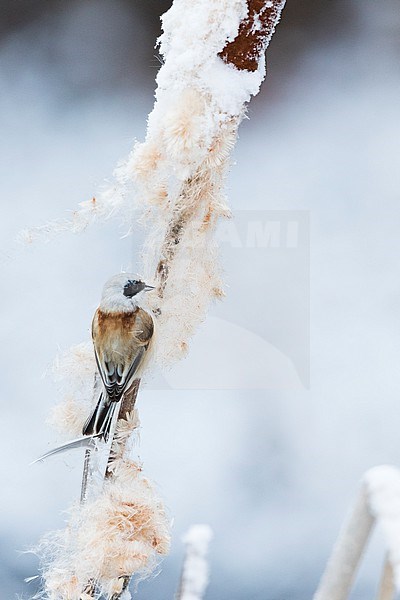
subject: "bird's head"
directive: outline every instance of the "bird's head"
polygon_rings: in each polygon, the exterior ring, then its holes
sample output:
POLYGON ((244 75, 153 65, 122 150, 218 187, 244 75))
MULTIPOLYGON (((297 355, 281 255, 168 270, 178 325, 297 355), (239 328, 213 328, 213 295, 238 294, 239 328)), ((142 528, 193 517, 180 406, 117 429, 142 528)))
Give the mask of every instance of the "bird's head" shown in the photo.
POLYGON ((143 291, 149 291, 154 289, 154 286, 147 285, 146 283, 139 280, 131 279, 127 279, 123 287, 123 293, 127 298, 131 298, 143 291))
POLYGON ((135 276, 127 273, 121 273, 110 278, 106 283, 103 289, 101 304, 104 310, 116 311, 132 309, 132 304, 138 304, 142 292, 147 292, 156 288, 147 284, 139 279, 136 279, 135 276))

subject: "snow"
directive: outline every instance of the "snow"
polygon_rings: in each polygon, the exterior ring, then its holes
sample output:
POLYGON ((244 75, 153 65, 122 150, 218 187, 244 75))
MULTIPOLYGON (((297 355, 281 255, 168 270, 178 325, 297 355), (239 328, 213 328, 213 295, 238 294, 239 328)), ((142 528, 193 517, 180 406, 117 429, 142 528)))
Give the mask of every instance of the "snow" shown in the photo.
POLYGON ((165 95, 169 96, 176 91, 181 91, 189 85, 210 97, 215 107, 214 114, 217 119, 240 114, 243 109, 243 104, 256 94, 265 75, 265 67, 263 63, 255 74, 237 70, 233 65, 226 64, 218 57, 218 53, 223 49, 227 42, 233 40, 237 34, 240 22, 247 16, 247 4, 244 0, 228 1, 215 0, 211 2, 204 0, 195 4, 189 0, 178 0, 162 18, 164 32, 160 39, 160 50, 166 60, 157 77, 158 89, 155 97, 159 100, 165 95))
MULTIPOLYGON (((242 0, 177 0, 163 18, 164 33, 158 42, 165 61, 158 74, 155 106, 149 117, 146 138, 142 144, 136 143, 129 158, 115 170, 115 182, 95 197, 82 203, 69 222, 61 219, 21 233, 27 243, 54 235, 68 229, 75 233, 83 232, 90 223, 118 215, 129 231, 138 217, 132 212, 139 207, 148 233, 144 248, 142 273, 147 283, 157 278, 152 310, 157 317, 158 339, 156 355, 159 364, 171 364, 186 355, 189 340, 206 316, 211 301, 224 296, 215 232, 219 219, 229 217, 224 188, 232 151, 247 100, 258 91, 265 74, 265 65, 262 59, 257 72, 247 73, 223 62, 217 54, 237 35, 240 23, 247 13, 247 2, 242 0), (161 258, 166 261, 167 278, 164 282, 158 265, 161 258)), ((167 554, 169 546, 169 525, 162 503, 155 495, 148 481, 140 476, 141 469, 118 456, 119 469, 96 500, 71 509, 68 527, 43 539, 42 544, 48 554, 43 573, 45 591, 51 599, 57 600, 66 589, 70 598, 78 597, 88 581, 95 580, 101 592, 111 595, 119 589, 121 582, 117 575, 152 571, 156 555, 167 554)), ((65 397, 64 404, 56 410, 53 420, 72 431, 79 427, 95 369, 87 344, 77 347, 62 361, 60 373, 67 372, 66 385, 68 390, 68 376, 82 386, 65 397)), ((205 557, 212 530, 205 526, 195 526, 186 537, 187 552, 182 581, 182 599, 187 600, 201 599, 208 582, 208 569, 205 557)))
POLYGON ((143 577, 150 574, 155 567, 160 556, 168 554, 170 542, 170 522, 163 505, 150 481, 141 474, 142 469, 140 465, 131 461, 120 459, 115 466, 113 478, 105 482, 103 492, 98 498, 85 504, 75 504, 70 510, 70 519, 66 529, 49 533, 43 537, 37 550, 44 564, 42 575, 44 580, 44 592, 38 596, 51 600, 59 600, 66 597, 72 600, 81 599, 81 593, 89 581, 95 579, 98 589, 93 597, 97 599, 104 596, 109 598, 121 590, 123 581, 122 575, 139 573, 143 577))
POLYGON ((239 114, 243 109, 243 105, 248 101, 252 95, 256 95, 265 76, 265 59, 262 55, 257 71, 252 72, 244 70, 239 70, 232 65, 224 63, 221 59, 216 60, 208 68, 206 75, 210 91, 212 90, 213 97, 221 112, 221 115, 234 115, 239 114))
MULTIPOLYGON (((363 477, 361 489, 357 499, 340 532, 313 600, 341 600, 348 597, 360 562, 366 549, 372 528, 375 521, 383 532, 389 562, 392 568, 396 590, 400 591, 400 469, 387 465, 383 465, 368 470, 363 477)), ((386 576, 391 580, 390 570, 385 570, 386 576)))
POLYGON ((205 317, 211 302, 224 296, 217 246, 214 235, 218 221, 229 216, 224 189, 232 151, 237 137, 237 130, 251 96, 257 93, 265 76, 265 59, 260 59, 258 69, 253 72, 238 69, 219 58, 218 54, 238 33, 240 23, 247 15, 248 9, 246 0, 176 0, 162 18, 163 33, 159 39, 159 47, 164 60, 157 77, 156 101, 148 120, 146 139, 143 143, 136 143, 128 159, 114 170, 115 182, 107 187, 94 198, 82 203, 69 222, 61 220, 22 232, 22 239, 29 242, 54 235, 68 229, 76 233, 84 231, 91 223, 118 215, 128 232, 134 229, 137 219, 135 210, 139 208, 148 233, 143 252, 142 276, 147 282, 159 277, 158 262, 167 252, 166 248, 174 248, 168 266, 168 282, 162 298, 162 312, 156 302, 152 308, 159 314, 159 343, 156 355, 159 365, 170 365, 183 357, 187 352, 189 341, 205 317), (178 246, 168 225, 179 220, 183 223, 178 246))
POLYGON ((384 465, 370 469, 364 476, 364 481, 368 491, 370 508, 382 529, 386 542, 390 561, 393 568, 395 583, 397 591, 400 591, 400 470, 392 466, 384 465))
POLYGON ((227 43, 236 37, 241 20, 247 16, 247 4, 245 0, 200 0, 194 4, 189 0, 177 0, 162 18, 163 32, 159 39, 160 52, 165 60, 158 74, 155 106, 149 117, 145 144, 136 143, 129 158, 121 163, 114 171, 115 182, 100 191, 95 198, 80 203, 71 220, 59 219, 40 226, 26 229, 21 232, 20 239, 27 244, 40 239, 46 240, 67 230, 79 234, 95 221, 103 221, 118 215, 130 230, 132 211, 139 204, 148 206, 153 204, 158 192, 164 197, 165 191, 164 181, 173 174, 180 182, 190 176, 204 159, 218 136, 221 123, 242 115, 245 103, 258 92, 265 75, 265 61, 261 59, 257 72, 240 71, 217 56, 227 43), (147 190, 147 197, 143 198, 143 189, 127 190, 133 181, 143 183, 144 175, 151 178, 151 190, 147 190))
MULTIPOLYGON (((198 520, 199 492, 203 520, 218 524, 218 542, 213 553, 217 562, 230 555, 225 571, 214 567, 208 599, 219 600, 221 585, 228 596, 274 598, 295 596, 297 600, 309 600, 359 475, 369 466, 383 463, 398 464, 399 437, 397 419, 400 382, 398 328, 399 251, 397 165, 400 139, 397 115, 399 92, 398 65, 394 52, 399 12, 392 2, 381 6, 370 2, 352 4, 358 25, 344 36, 319 40, 293 68, 277 53, 276 79, 266 83, 276 91, 259 98, 250 121, 244 124, 229 185, 232 204, 237 208, 307 209, 312 211, 312 389, 304 392, 270 391, 267 381, 262 391, 237 389, 229 391, 168 390, 163 382, 146 392, 138 403, 143 423, 141 453, 148 473, 159 483, 175 518, 177 536, 187 524, 198 520), (305 554, 304 540, 314 539, 305 554)), ((3 463, 2 523, 4 544, 3 576, 4 596, 12 599, 23 577, 36 571, 11 549, 30 546, 42 531, 59 526, 57 514, 78 493, 81 455, 77 454, 29 469, 27 465, 45 449, 49 432, 42 425, 55 394, 49 382, 39 377, 56 352, 90 336, 89 327, 104 278, 128 263, 141 238, 120 239, 115 220, 78 237, 66 235, 49 244, 21 250, 14 261, 3 266, 3 307, 4 421, 3 442, 5 457, 12 447, 13 458, 3 463), (22 346, 11 322, 19 322, 25 350, 24 377, 15 377, 13 363, 22 346), (15 422, 19 428, 21 443, 15 444, 15 422)), ((15 33, 19 52, 1 48, 4 128, 2 159, 4 165, 2 231, 3 249, 9 253, 12 233, 22 225, 49 218, 92 194, 94 186, 129 149, 129 138, 135 133, 141 140, 149 107, 137 83, 128 97, 118 90, 85 98, 62 89, 67 103, 61 104, 52 70, 31 51, 40 42, 40 35, 24 42, 25 29, 15 33), (30 68, 32 87, 22 81, 21 73, 30 68), (57 105, 56 115, 47 107, 57 105)), ((284 270, 259 259, 252 271, 258 274, 256 291, 251 285, 247 254, 226 251, 227 300, 215 309, 217 316, 259 333, 287 354, 289 334, 296 338, 287 322, 279 321, 279 330, 274 339, 268 334, 287 303, 299 322, 302 314, 290 295, 271 289, 270 270, 284 270), (242 311, 251 295, 252 311, 242 311)), ((353 597, 373 596, 382 562, 381 538, 374 535, 353 597)), ((175 553, 164 573, 144 585, 138 596, 157 598, 173 597, 178 567, 175 553)), ((207 318, 194 365, 207 387, 210 345, 216 323, 207 318)), ((241 356, 231 365, 232 379, 237 378, 241 356)), ((95 15, 110 4, 102 1, 91 9, 95 15)), ((292 276, 290 287, 298 294, 299 282, 292 276)), ((118 15, 125 5, 117 3, 114 12, 118 15)), ((61 25, 51 29, 58 38, 61 25)), ((77 3, 63 7, 69 12, 77 3)))
POLYGON ((201 600, 208 585, 209 579, 209 570, 206 558, 208 550, 208 546, 213 536, 212 529, 207 525, 193 525, 182 539, 186 546, 186 556, 183 569, 179 600, 201 600))

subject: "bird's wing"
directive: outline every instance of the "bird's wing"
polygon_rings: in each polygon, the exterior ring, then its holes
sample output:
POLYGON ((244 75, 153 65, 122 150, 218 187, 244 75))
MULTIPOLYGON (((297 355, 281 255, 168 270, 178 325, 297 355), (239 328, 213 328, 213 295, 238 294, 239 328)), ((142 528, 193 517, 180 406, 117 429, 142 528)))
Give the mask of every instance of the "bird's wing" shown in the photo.
POLYGON ((139 347, 136 354, 127 369, 120 369, 121 365, 110 362, 104 362, 104 366, 98 356, 96 349, 95 350, 95 355, 98 368, 105 388, 109 399, 112 401, 119 401, 125 390, 128 386, 142 360, 145 350, 143 347, 139 347))
POLYGON ((136 313, 135 325, 134 330, 134 335, 139 344, 147 347, 150 342, 154 332, 154 323, 152 318, 150 314, 143 309, 139 308, 136 313))

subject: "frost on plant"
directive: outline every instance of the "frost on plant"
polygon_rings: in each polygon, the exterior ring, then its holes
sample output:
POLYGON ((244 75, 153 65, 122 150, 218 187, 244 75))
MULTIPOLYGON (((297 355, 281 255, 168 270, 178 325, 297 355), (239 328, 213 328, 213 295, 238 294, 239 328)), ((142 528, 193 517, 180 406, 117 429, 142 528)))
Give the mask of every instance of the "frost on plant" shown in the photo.
POLYGON ((364 476, 364 481, 368 491, 370 509, 380 525, 384 535, 388 552, 390 562, 393 569, 396 590, 400 592, 400 470, 387 464, 370 469, 364 476))
POLYGON ((54 426, 66 439, 81 436, 82 426, 89 412, 92 401, 95 402, 99 394, 100 380, 95 376, 96 368, 92 343, 82 343, 71 348, 66 352, 56 358, 53 367, 53 376, 62 400, 54 406, 48 419, 48 423, 54 426))
POLYGON ((43 538, 39 550, 44 557, 43 577, 44 581, 44 590, 41 597, 51 600, 79 600, 84 589, 88 598, 112 597, 121 591, 126 574, 139 574, 144 577, 153 570, 158 558, 168 553, 170 541, 170 525, 161 500, 157 496, 151 483, 141 474, 141 468, 137 463, 127 460, 119 460, 114 468, 113 479, 105 482, 102 494, 95 500, 72 507, 68 527, 64 530, 51 533, 43 538))
MULTIPOLYGON (((268 44, 285 0, 174 0, 172 7, 162 18, 163 32, 158 42, 164 62, 158 74, 155 106, 149 117, 144 143, 136 143, 130 155, 114 172, 114 183, 80 206, 69 220, 59 220, 21 232, 21 240, 30 243, 38 239, 46 240, 64 231, 81 232, 92 223, 116 217, 129 232, 138 218, 146 228, 147 236, 141 256, 141 268, 135 266, 145 281, 154 282, 156 287, 151 306, 157 330, 154 359, 162 365, 170 364, 185 355, 191 337, 206 314, 211 301, 223 297, 223 284, 214 233, 219 219, 230 216, 224 189, 231 154, 246 104, 258 91, 265 74, 264 50, 268 44), (234 59, 239 45, 242 51, 246 45, 252 68, 243 67, 234 59)), ((72 507, 66 530, 47 535, 42 541, 44 597, 50 600, 76 600, 105 597, 114 600, 130 597, 127 588, 131 575, 148 575, 159 557, 167 553, 169 546, 169 522, 161 501, 137 464, 130 461, 128 438, 139 427, 134 405, 139 385, 139 380, 129 403, 122 399, 118 421, 107 460, 104 483, 100 491, 82 495, 83 502, 72 507)), ((55 372, 64 401, 53 410, 51 421, 69 437, 78 436, 92 403, 98 398, 99 386, 91 344, 86 342, 73 348, 58 361, 55 372)), ((182 594, 191 580, 197 592, 184 598, 200 598, 209 579, 203 550, 210 535, 204 528, 187 538, 188 562, 183 574, 182 594), (192 565, 201 565, 198 576, 194 581, 192 565)), ((94 465, 84 459, 89 471, 94 465)))
POLYGON ((136 143, 130 156, 115 171, 115 182, 88 202, 83 202, 70 221, 58 221, 23 232, 23 238, 28 241, 50 236, 66 229, 79 233, 95 220, 103 220, 116 216, 129 232, 138 218, 145 223, 148 233, 142 257, 142 275, 148 280, 157 279, 161 296, 154 309, 162 308, 159 319, 160 333, 157 356, 160 363, 167 364, 181 357, 187 349, 189 339, 204 316, 211 300, 223 297, 223 286, 213 233, 218 219, 230 216, 223 189, 231 152, 236 140, 238 126, 245 113, 245 104, 258 91, 265 74, 264 54, 257 55, 257 67, 252 70, 238 68, 220 56, 226 45, 235 41, 241 22, 262 20, 264 15, 269 15, 262 30, 264 49, 269 40, 284 4, 282 0, 265 3, 258 13, 248 7, 254 3, 243 0, 177 0, 162 18, 163 32, 158 42, 164 62, 157 76, 156 102, 149 117, 146 138, 143 143, 136 143))
POLYGON ((212 538, 213 534, 211 528, 207 525, 193 525, 185 535, 183 541, 186 547, 186 554, 182 572, 180 588, 178 595, 178 600, 202 600, 209 582, 209 568, 207 558, 208 545, 212 538))

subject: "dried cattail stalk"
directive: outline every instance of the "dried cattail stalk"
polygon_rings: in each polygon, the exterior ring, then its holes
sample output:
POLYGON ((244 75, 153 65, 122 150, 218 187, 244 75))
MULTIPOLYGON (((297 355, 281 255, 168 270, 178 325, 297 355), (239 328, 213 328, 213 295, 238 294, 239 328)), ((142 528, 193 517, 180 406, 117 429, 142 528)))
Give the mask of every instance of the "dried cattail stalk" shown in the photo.
POLYGON ((207 525, 193 525, 185 535, 183 539, 186 549, 179 590, 176 596, 176 600, 202 600, 209 582, 209 568, 207 558, 208 546, 213 536, 211 528, 207 525))
POLYGON ((387 550, 385 566, 379 592, 380 600, 392 598, 395 592, 400 592, 400 471, 393 467, 385 465, 368 470, 364 476, 357 500, 343 526, 332 552, 313 600, 347 600, 361 559, 366 547, 372 528, 377 520, 383 532, 387 550))
MULTIPOLYGON (((115 184, 79 207, 69 222, 60 220, 22 232, 22 237, 28 242, 50 237, 63 231, 81 232, 92 222, 118 216, 127 229, 131 230, 139 209, 148 233, 142 256, 142 274, 146 280, 155 279, 157 289, 152 306, 158 330, 155 358, 160 364, 170 364, 187 353, 190 338, 206 314, 211 301, 223 297, 223 285, 214 233, 219 219, 230 217, 223 189, 239 125, 245 113, 246 104, 258 90, 265 76, 264 51, 268 45, 285 0, 174 0, 171 9, 162 17, 163 33, 158 42, 164 61, 157 77, 156 102, 148 120, 146 139, 142 144, 136 144, 127 160, 115 170, 115 184)), ((41 547, 49 550, 43 571, 45 593, 50 600, 69 600, 106 597, 115 600, 126 596, 130 575, 149 572, 157 556, 166 554, 169 544, 168 519, 150 484, 141 476, 139 467, 128 459, 128 437, 137 427, 134 406, 139 385, 121 406, 108 460, 104 485, 100 495, 86 494, 86 485, 91 485, 90 473, 94 470, 87 454, 85 465, 83 502, 73 508, 67 528, 44 539, 41 547)), ((52 421, 65 423, 69 433, 76 431, 83 421, 82 412, 98 383, 93 377, 94 363, 85 370, 80 390, 67 387, 64 404, 55 411, 52 421)), ((66 366, 68 371, 90 363, 84 346, 75 349, 76 359, 66 366)))
POLYGON ((112 478, 106 479, 101 496, 84 504, 77 504, 71 510, 68 526, 65 530, 53 533, 43 538, 40 550, 50 562, 44 565, 44 577, 45 585, 42 597, 52 600, 78 600, 86 596, 94 598, 110 598, 122 592, 125 580, 133 573, 149 574, 157 563, 157 558, 168 553, 170 541, 170 524, 161 500, 157 496, 151 483, 142 474, 140 464, 122 458, 112 465, 112 478))

